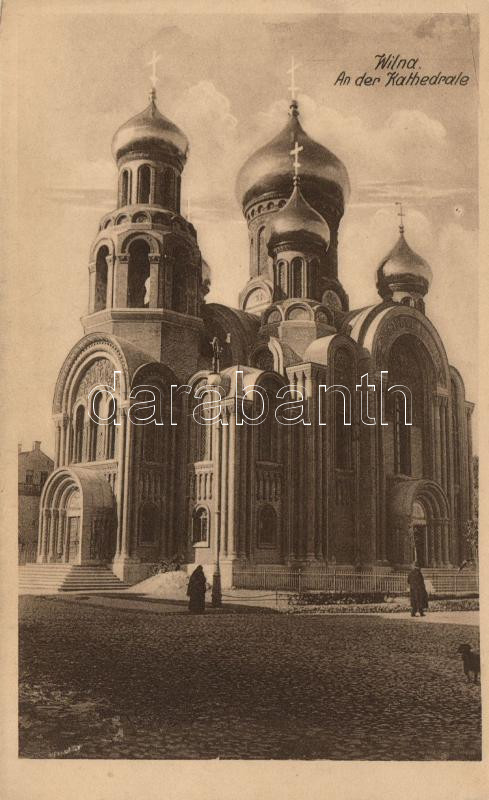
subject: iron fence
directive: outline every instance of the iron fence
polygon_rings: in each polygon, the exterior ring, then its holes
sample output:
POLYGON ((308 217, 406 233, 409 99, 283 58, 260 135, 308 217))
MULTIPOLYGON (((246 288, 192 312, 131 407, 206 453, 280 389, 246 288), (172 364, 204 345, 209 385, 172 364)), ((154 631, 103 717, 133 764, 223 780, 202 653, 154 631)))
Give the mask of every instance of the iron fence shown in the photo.
MULTIPOLYGON (((405 595, 409 590, 406 572, 345 571, 340 569, 332 570, 285 570, 263 567, 256 567, 234 573, 233 586, 238 589, 278 590, 299 593, 306 591, 320 591, 338 593, 369 593, 378 592, 388 595, 405 595)), ((447 570, 423 570, 428 594, 446 594, 478 593, 478 573, 459 573, 447 570)))

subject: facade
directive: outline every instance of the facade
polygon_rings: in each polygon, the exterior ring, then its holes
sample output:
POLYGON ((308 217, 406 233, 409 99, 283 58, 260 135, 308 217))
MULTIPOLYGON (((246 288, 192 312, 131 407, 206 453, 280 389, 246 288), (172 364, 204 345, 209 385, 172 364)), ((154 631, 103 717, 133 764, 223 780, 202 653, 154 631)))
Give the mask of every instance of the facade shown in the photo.
POLYGON ((18 530, 19 560, 23 562, 36 560, 36 548, 38 537, 39 511, 40 498, 43 487, 49 475, 53 471, 54 465, 53 460, 42 451, 40 441, 34 441, 31 451, 23 451, 20 443, 18 447, 18 530))
POLYGON ((117 130, 112 145, 119 172, 117 208, 103 217, 89 257, 89 311, 82 321, 85 334, 69 353, 61 369, 54 394, 53 415, 56 428, 55 469, 44 485, 41 501, 38 549, 39 563, 107 564, 128 583, 145 578, 159 560, 178 554, 187 564, 202 563, 210 574, 219 557, 224 586, 232 585, 234 572, 252 565, 322 567, 330 564, 387 570, 406 566, 416 557, 429 568, 457 567, 465 558, 462 529, 472 509, 471 403, 466 400, 462 377, 447 359, 444 346, 424 306, 432 275, 429 265, 409 247, 401 224, 398 241, 377 269, 378 304, 350 310, 338 262, 338 234, 350 187, 347 170, 338 158, 304 132, 295 100, 282 132, 248 159, 237 177, 237 193, 249 230, 250 276, 239 297, 240 309, 205 302, 210 278, 199 249, 196 229, 180 212, 180 188, 188 147, 186 136, 157 110, 154 91, 148 108, 117 130), (296 402, 304 418, 297 424, 278 423, 273 412, 283 397, 296 402), (219 417, 212 426, 195 422, 196 405, 214 400, 219 395, 219 417), (262 424, 241 424, 240 408, 253 419, 265 403, 270 410, 262 424), (399 387, 408 386, 412 399, 412 424, 405 424, 405 396, 399 387), (157 420, 140 424, 155 397, 157 420), (355 389, 367 372, 369 388, 363 393, 355 389), (300 170, 292 168, 291 151, 300 155, 300 170), (111 387, 112 391, 92 392, 95 386, 111 387), (361 404, 367 402, 370 421, 366 420, 361 404), (351 396, 351 416, 345 413, 351 396))

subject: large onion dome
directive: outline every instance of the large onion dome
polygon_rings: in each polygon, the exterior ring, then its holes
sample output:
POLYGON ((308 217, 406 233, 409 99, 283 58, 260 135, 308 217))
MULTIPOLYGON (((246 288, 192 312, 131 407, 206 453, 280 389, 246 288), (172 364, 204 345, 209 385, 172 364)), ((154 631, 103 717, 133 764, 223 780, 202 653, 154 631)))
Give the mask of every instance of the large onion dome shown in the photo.
POLYGON ((394 247, 381 262, 377 271, 377 288, 381 297, 389 300, 395 292, 404 292, 424 296, 428 291, 433 275, 431 268, 427 261, 412 250, 404 237, 404 230, 401 225, 399 239, 394 247))
POLYGON ((287 124, 277 136, 249 157, 238 174, 236 185, 237 198, 244 208, 254 199, 269 193, 287 195, 290 178, 290 152, 296 141, 303 149, 300 156, 302 183, 307 196, 328 194, 337 196, 343 206, 349 196, 350 186, 347 170, 341 161, 329 150, 309 137, 299 122, 297 104, 293 101, 291 111, 287 124))
POLYGON ((112 141, 112 153, 117 161, 127 153, 141 150, 145 152, 149 149, 161 150, 177 157, 180 161, 185 162, 189 146, 187 138, 183 132, 160 112, 156 105, 155 96, 153 92, 150 104, 141 112, 130 119, 117 130, 112 141))
POLYGON ((268 247, 270 251, 278 244, 287 242, 294 243, 301 249, 305 238, 311 240, 327 249, 330 242, 330 229, 324 218, 305 200, 299 185, 299 181, 295 178, 293 191, 288 201, 279 211, 272 215, 269 227, 268 247))

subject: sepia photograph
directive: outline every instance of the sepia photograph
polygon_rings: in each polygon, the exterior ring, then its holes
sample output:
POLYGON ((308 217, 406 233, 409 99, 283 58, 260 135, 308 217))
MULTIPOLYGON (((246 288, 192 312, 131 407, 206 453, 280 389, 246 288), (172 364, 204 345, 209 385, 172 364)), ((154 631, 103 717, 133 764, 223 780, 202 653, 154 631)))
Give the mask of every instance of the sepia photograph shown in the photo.
MULTIPOLYGON (((330 8, 227 4, 225 13, 164 3, 54 3, 20 3, 7 30, 14 54, 15 114, 9 121, 16 143, 15 305, 4 306, 16 338, 14 369, 24 389, 17 397, 18 524, 5 531, 17 553, 18 661, 18 759, 26 765, 34 761, 135 761, 481 762, 482 753, 481 664, 479 634, 479 16, 475 13, 429 13, 415 8, 364 14, 330 8)), ((278 782, 273 791, 249 787, 249 800, 282 796, 278 782)), ((483 800, 482 788, 456 797, 483 800)))

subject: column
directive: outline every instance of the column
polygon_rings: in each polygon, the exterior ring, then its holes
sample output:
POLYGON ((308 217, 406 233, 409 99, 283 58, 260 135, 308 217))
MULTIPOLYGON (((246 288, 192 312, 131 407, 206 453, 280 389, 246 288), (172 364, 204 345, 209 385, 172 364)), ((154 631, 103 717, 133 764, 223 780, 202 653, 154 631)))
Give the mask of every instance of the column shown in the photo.
POLYGON ((229 556, 234 558, 236 555, 236 532, 237 520, 235 514, 235 493, 236 489, 235 476, 237 473, 239 481, 239 441, 236 436, 236 425, 235 408, 234 405, 230 408, 230 413, 228 414, 229 430, 228 467, 228 514, 227 531, 228 535, 227 550, 229 556))
POLYGON ((149 304, 150 308, 159 308, 160 288, 160 254, 149 254, 150 270, 150 281, 149 304))
POLYGON ((472 437, 471 419, 472 409, 467 409, 466 415, 467 435, 467 448, 468 470, 469 497, 468 510, 469 519, 473 518, 474 509, 473 492, 473 460, 472 437))
POLYGON ((130 533, 132 502, 132 492, 133 456, 133 444, 134 440, 133 425, 129 419, 129 405, 126 410, 128 417, 125 428, 125 432, 124 447, 125 451, 124 468, 124 501, 122 519, 121 545, 120 556, 124 558, 129 556, 130 552, 130 533))
POLYGON ((60 454, 61 432, 61 422, 58 420, 56 420, 55 436, 54 459, 54 468, 58 467, 60 463, 60 454))
POLYGON ((229 444, 229 417, 227 408, 224 408, 221 416, 221 420, 218 424, 221 428, 222 449, 221 466, 221 501, 222 505, 221 510, 221 528, 222 532, 221 543, 221 550, 223 555, 227 557, 228 551, 228 496, 229 444))
POLYGON ((46 519, 47 523, 46 528, 46 538, 44 548, 45 561, 51 563, 53 560, 54 549, 53 532, 53 513, 51 509, 46 509, 46 519))
POLYGON ((45 529, 45 512, 43 508, 40 512, 39 517, 38 545, 37 548, 37 562, 42 564, 42 559, 44 543, 45 529))
POLYGON ((378 476, 377 495, 379 499, 377 515, 378 526, 377 543, 377 560, 383 562, 387 562, 386 531, 386 517, 385 513, 386 503, 386 486, 384 462, 384 433, 385 427, 380 423, 383 421, 381 413, 383 409, 383 416, 386 417, 386 390, 379 376, 376 382, 377 405, 376 424, 375 429, 377 432, 377 452, 378 476))
POLYGON ((435 433, 435 480, 440 483, 442 474, 441 459, 441 435, 440 412, 440 397, 435 396, 434 401, 434 411, 435 433))
POLYGON ((450 564, 449 541, 449 520, 444 519, 441 526, 442 555, 442 560, 444 565, 447 566, 450 564))
POLYGON ((57 540, 58 528, 58 513, 56 509, 51 509, 51 530, 49 550, 49 561, 52 563, 56 561, 57 540))
POLYGON ((96 279, 96 266, 95 262, 91 262, 89 266, 89 303, 88 305, 89 313, 93 313, 95 308, 96 279))
POLYGON ((106 307, 107 309, 111 309, 113 305, 114 278, 114 259, 112 255, 108 255, 106 258, 107 268, 107 284, 106 307))
POLYGON ((121 254, 116 257, 114 265, 114 280, 115 284, 114 289, 114 308, 123 308, 127 307, 128 279, 128 268, 129 254, 121 254))
POLYGON ((125 461, 126 455, 125 450, 127 418, 126 417, 125 408, 119 406, 117 410, 118 418, 120 425, 118 429, 117 444, 117 473, 116 484, 117 512, 118 520, 115 558, 119 557, 121 553, 122 541, 122 521, 124 502, 124 481, 125 461))
POLYGON ((155 204, 156 202, 155 194, 156 178, 156 171, 154 167, 150 167, 150 181, 149 204, 155 204))
POLYGON ((441 533, 441 524, 439 520, 434 520, 433 526, 434 530, 434 538, 435 560, 435 566, 439 567, 442 563, 441 533))
POLYGON ((446 407, 445 398, 442 398, 440 402, 440 442, 441 464, 441 469, 442 485, 445 490, 447 490, 447 450, 446 427, 446 407))
POLYGON ((64 561, 66 558, 66 509, 60 509, 58 513, 59 517, 58 524, 58 545, 57 550, 60 557, 64 557, 64 561))
POLYGON ((42 547, 42 553, 41 555, 43 563, 47 563, 48 559, 48 552, 50 533, 51 517, 49 509, 45 509, 44 512, 43 540, 42 547))

